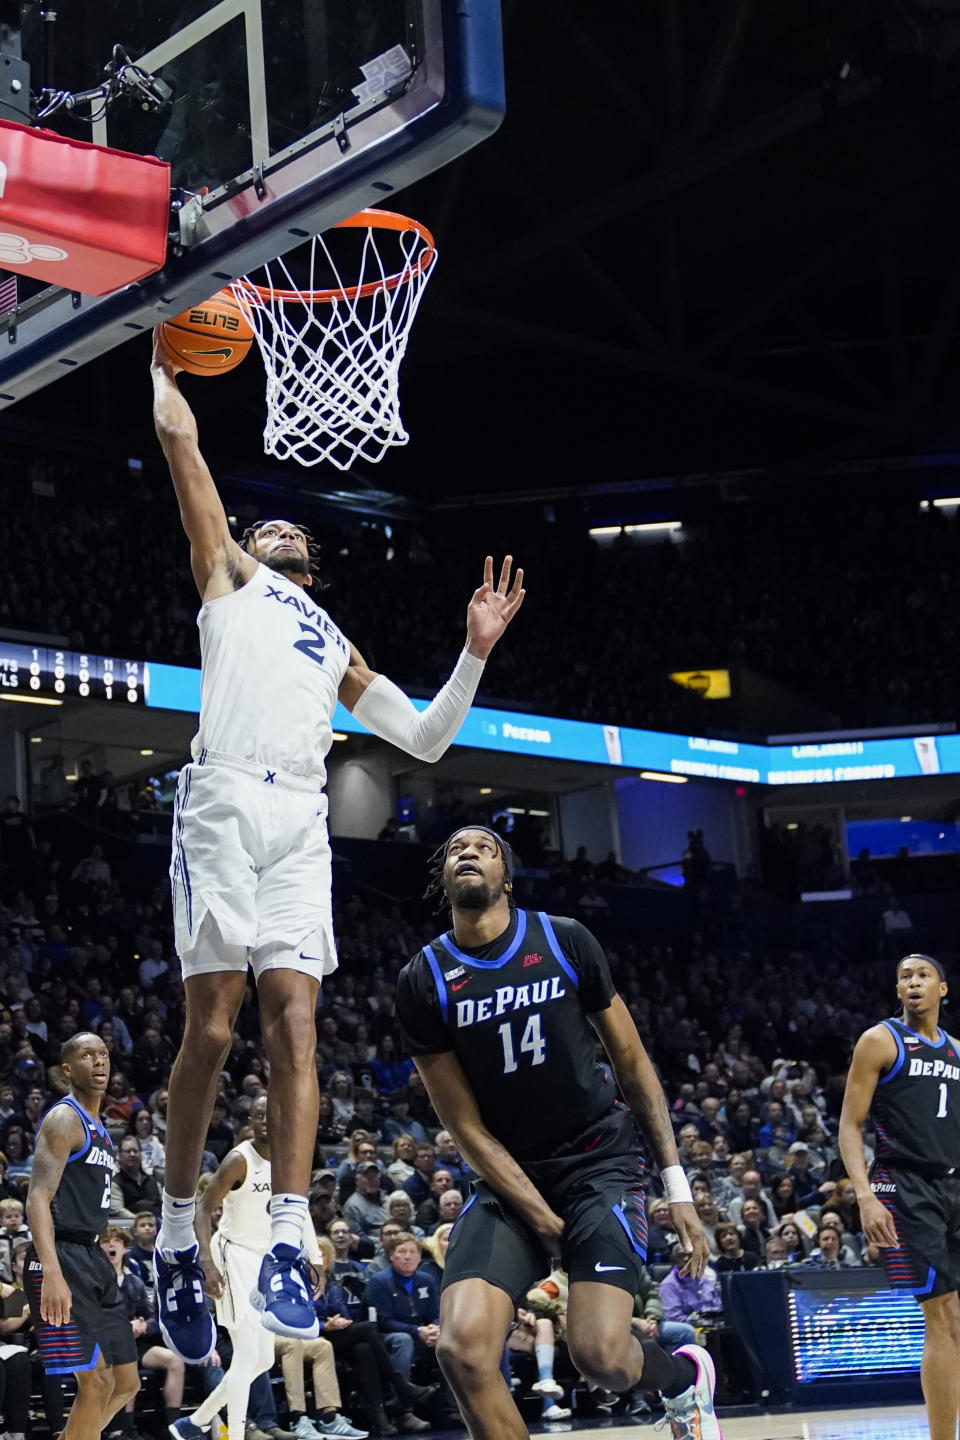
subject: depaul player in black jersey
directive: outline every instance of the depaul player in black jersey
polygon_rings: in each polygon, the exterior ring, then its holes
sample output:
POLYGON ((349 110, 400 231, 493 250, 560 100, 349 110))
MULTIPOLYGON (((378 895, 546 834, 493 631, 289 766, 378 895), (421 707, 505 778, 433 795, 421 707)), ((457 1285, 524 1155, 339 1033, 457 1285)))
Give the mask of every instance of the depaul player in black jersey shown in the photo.
POLYGON ((720 1437, 713 1407, 714 1371, 708 1353, 687 1345, 671 1356, 651 1340, 634 1338, 629 1323, 646 1236, 639 1120, 665 1184, 674 1226, 688 1255, 684 1272, 701 1275, 707 1263, 707 1245, 680 1165, 663 1091, 623 1001, 616 993, 603 951, 589 931, 576 922, 512 907, 513 862, 509 845, 483 826, 457 830, 435 856, 433 892, 446 897, 453 927, 415 955, 398 977, 397 1012, 406 1041, 437 1112, 480 1179, 451 1234, 444 1271, 437 1356, 475 1440, 520 1440, 528 1434, 497 1366, 516 1304, 558 1254, 570 1280, 566 1336, 573 1361, 588 1381, 623 1392, 641 1380, 662 1392, 675 1436, 720 1437))
POLYGON ((82 1032, 68 1039, 61 1048, 61 1065, 70 1083, 70 1093, 50 1107, 38 1131, 26 1208, 33 1239, 25 1260, 24 1282, 45 1370, 50 1374, 74 1374, 78 1389, 63 1435, 64 1440, 96 1440, 109 1421, 139 1391, 136 1343, 120 1299, 115 1273, 97 1240, 108 1220, 113 1165, 112 1144, 98 1113, 109 1076, 109 1053, 98 1035, 82 1032))
POLYGON ((890 1285, 913 1293, 922 1306, 926 1329, 921 1374, 931 1440, 955 1440, 960 1409, 960 1121, 960 1044, 939 1026, 940 1006, 947 993, 946 974, 938 961, 922 954, 909 954, 897 966, 896 990, 902 1012, 866 1030, 857 1043, 848 1075, 839 1132, 839 1144, 846 1170, 855 1188, 864 1234, 869 1243, 882 1248, 890 1285), (868 1176, 861 1134, 868 1112, 873 1116, 877 1138, 876 1158, 868 1176))

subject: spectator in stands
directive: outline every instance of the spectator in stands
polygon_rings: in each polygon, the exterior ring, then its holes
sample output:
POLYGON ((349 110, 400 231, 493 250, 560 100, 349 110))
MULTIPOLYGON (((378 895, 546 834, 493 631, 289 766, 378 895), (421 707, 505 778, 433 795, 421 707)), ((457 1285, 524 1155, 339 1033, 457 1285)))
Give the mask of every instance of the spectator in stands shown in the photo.
POLYGON ((136 1214, 141 1211, 148 1211, 158 1216, 161 1208, 161 1195, 158 1183, 154 1175, 146 1173, 142 1166, 140 1146, 136 1136, 127 1134, 121 1141, 118 1153, 118 1169, 113 1179, 110 1215, 113 1221, 127 1227, 132 1226, 136 1214))
MULTIPOLYGON (((407 1229, 391 1217, 380 1228, 374 1254, 367 1264, 366 1271, 367 1277, 372 1274, 389 1266, 389 1260, 385 1246, 398 1235, 407 1229)), ((419 1240, 423 1235, 417 1237, 419 1240)))
POLYGON ((108 1129, 123 1132, 128 1127, 135 1111, 139 1108, 141 1103, 129 1083, 125 1074, 120 1069, 111 1073, 107 1091, 101 1106, 101 1116, 108 1129))
POLYGON ((764 1212, 759 1200, 755 1198, 745 1198, 740 1208, 741 1221, 739 1227, 741 1239, 744 1249, 762 1255, 766 1241, 769 1237, 770 1229, 765 1220, 764 1212))
POLYGON ((372 1162, 378 1165, 377 1147, 366 1129, 360 1128, 353 1131, 349 1137, 346 1156, 337 1169, 336 1176, 339 1202, 342 1206, 354 1191, 356 1171, 359 1164, 372 1162))
POLYGON ((775 1216, 778 1222, 786 1216, 794 1214, 798 1209, 803 1208, 798 1201, 795 1181, 792 1173, 786 1173, 774 1177, 770 1184, 768 1193, 775 1216))
POLYGON ((695 1208, 703 1226, 711 1259, 716 1259, 719 1253, 715 1235, 716 1227, 720 1222, 721 1216, 713 1196, 707 1191, 701 1191, 695 1198, 695 1208))
POLYGON ((846 1268, 849 1263, 842 1258, 840 1232, 832 1225, 826 1224, 817 1229, 816 1246, 811 1252, 806 1262, 811 1266, 834 1269, 846 1268))
POLYGON ((760 1254, 754 1250, 746 1251, 742 1243, 740 1229, 731 1222, 721 1221, 715 1228, 715 1237, 719 1252, 718 1258, 713 1263, 715 1271, 719 1274, 726 1272, 750 1270, 757 1268, 760 1262, 760 1254))
POLYGON ((681 1345, 693 1343, 695 1339, 695 1329, 685 1321, 666 1319, 660 1284, 654 1281, 647 1268, 644 1264, 640 1267, 631 1328, 636 1334, 658 1341, 670 1354, 681 1345))
POLYGON ((763 1268, 770 1269, 780 1268, 790 1262, 786 1242, 778 1235, 774 1234, 767 1239, 764 1248, 764 1264, 763 1268))
POLYGON ((914 929, 913 922, 909 914, 902 906, 897 898, 891 896, 887 906, 881 916, 881 931, 884 953, 888 955, 905 953, 914 929))
POLYGON ((463 1192, 467 1190, 474 1176, 474 1172, 461 1155, 453 1137, 447 1130, 440 1129, 434 1138, 437 1165, 441 1166, 450 1172, 455 1187, 463 1192))
POLYGON ((30 1231, 25 1222, 23 1201, 18 1198, 6 1198, 0 1201, 0 1276, 6 1284, 14 1284, 13 1257, 14 1249, 19 1241, 27 1242, 30 1238, 30 1231))
POLYGON ((164 1147, 156 1135, 152 1113, 144 1106, 135 1112, 127 1133, 136 1136, 140 1146, 142 1169, 149 1175, 157 1174, 162 1181, 165 1158, 164 1147))
POLYGON ((318 1143, 322 1145, 334 1145, 339 1143, 342 1138, 343 1128, 336 1122, 333 1101, 330 1095, 321 1090, 319 1097, 318 1143))
POLYGON ((223 1095, 218 1095, 214 1102, 211 1119, 204 1143, 204 1149, 209 1151, 217 1158, 218 1162, 223 1160, 237 1142, 236 1131, 229 1117, 229 1107, 223 1095))
MULTIPOLYGON (((374 1244, 367 1238, 356 1234, 345 1219, 335 1218, 330 1222, 327 1233, 334 1248, 334 1258, 330 1274, 339 1282, 344 1275, 362 1275, 372 1262, 375 1251, 374 1244)), ((399 1234, 400 1227, 396 1226, 399 1234)))
POLYGON ((389 1218, 381 1188, 381 1173, 378 1163, 372 1159, 359 1164, 356 1169, 356 1188, 342 1207, 344 1217, 358 1234, 375 1240, 382 1224, 389 1218))
POLYGON ((418 1144, 416 1148, 414 1174, 404 1181, 402 1186, 410 1196, 415 1207, 418 1207, 433 1194, 432 1185, 433 1172, 436 1168, 436 1156, 433 1144, 418 1144))
POLYGON ((437 1166, 431 1177, 431 1194, 416 1209, 416 1223, 425 1232, 431 1230, 439 1221, 439 1197, 445 1192, 453 1188, 453 1178, 450 1170, 437 1166))
POLYGON ((431 1278, 420 1271, 421 1245, 410 1232, 402 1232, 384 1246, 391 1265, 370 1277, 365 1292, 365 1304, 376 1311, 377 1324, 394 1364, 401 1375, 409 1377, 414 1358, 435 1360, 434 1353, 439 1333, 439 1298, 436 1286, 431 1278))
MULTIPOLYGON (((325 1273, 320 1285, 320 1293, 315 1303, 323 1337, 331 1342, 337 1361, 349 1360, 357 1377, 365 1417, 381 1436, 398 1433, 383 1407, 390 1393, 396 1393, 403 1411, 400 1427, 405 1431, 414 1432, 430 1429, 429 1425, 414 1415, 412 1406, 430 1398, 435 1388, 414 1385, 409 1378, 410 1365, 403 1366, 407 1348, 394 1342, 394 1336, 399 1335, 405 1340, 410 1338, 401 1327, 402 1323, 381 1312, 376 1300, 392 1310, 393 1293, 391 1287, 382 1283, 383 1277, 375 1274, 368 1282, 364 1297, 367 1308, 376 1310, 377 1321, 355 1322, 349 1317, 343 1295, 331 1279, 333 1245, 321 1239, 325 1273), (371 1300, 371 1286, 376 1287, 371 1300)), ((409 1346, 412 1362, 413 1340, 409 1346)), ((385 1275, 393 1275, 392 1265, 385 1275)), ((394 1252, 399 1240, 393 1242, 394 1252)))
POLYGON ((447 1224, 453 1225, 459 1217, 464 1207, 464 1201, 461 1192, 456 1189, 450 1189, 441 1194, 438 1201, 438 1224, 433 1229, 432 1234, 438 1228, 447 1224))
POLYGON ((843 1218, 838 1211, 825 1206, 821 1210, 818 1222, 818 1239, 819 1232, 828 1227, 835 1230, 839 1238, 839 1259, 846 1267, 856 1267, 862 1263, 856 1240, 850 1233, 845 1230, 845 1224, 843 1218))
POLYGON ((415 1224, 412 1201, 405 1190, 396 1190, 389 1194, 386 1201, 389 1218, 398 1223, 401 1229, 412 1232, 419 1240, 423 1237, 424 1231, 415 1224))
POLYGON ((395 1144, 398 1139, 408 1137, 414 1142, 427 1143, 427 1133, 420 1122, 411 1118, 410 1109, 409 1093, 405 1085, 388 1096, 389 1117, 385 1120, 382 1129, 383 1143, 395 1144))
POLYGON ((836 1187, 826 1200, 824 1204, 836 1210, 843 1220, 844 1231, 855 1239, 862 1235, 862 1226, 854 1187, 848 1176, 842 1176, 836 1183, 836 1187))
POLYGON ((367 1440, 368 1432, 352 1426, 341 1412, 342 1401, 333 1346, 330 1340, 322 1335, 312 1341, 277 1335, 275 1344, 277 1357, 280 1362, 292 1431, 297 1440, 317 1440, 323 1435, 338 1436, 345 1440, 367 1440), (308 1412, 303 1370, 308 1362, 311 1366, 314 1407, 312 1414, 308 1412))
POLYGON ((783 1242, 786 1248, 788 1262, 793 1264, 802 1262, 806 1257, 810 1248, 807 1243, 803 1232, 793 1219, 786 1219, 778 1227, 775 1233, 783 1242))
POLYGON ((685 1263, 686 1253, 678 1242, 672 1253, 672 1269, 660 1284, 660 1297, 663 1307, 665 1319, 685 1323, 692 1323, 705 1313, 714 1313, 722 1308, 715 1270, 709 1264, 701 1277, 680 1274, 680 1267, 685 1263))
POLYGON ((28 1181, 32 1172, 33 1160, 32 1145, 23 1126, 15 1125, 8 1128, 4 1140, 5 1153, 7 1158, 7 1176, 13 1181, 28 1181))
MULTIPOLYGON (((441 1288, 447 1248, 450 1234, 453 1228, 453 1222, 443 1222, 437 1226, 432 1235, 424 1238, 420 1265, 420 1269, 433 1280, 439 1293, 441 1288)), ((452 1194, 457 1192, 446 1192, 452 1194)))
POLYGON ((728 1122, 728 1140, 734 1151, 752 1151, 755 1145, 754 1134, 754 1122, 749 1100, 741 1099, 730 1108, 728 1122))
POLYGON ((771 1230, 776 1223, 776 1215, 770 1200, 763 1191, 760 1173, 751 1169, 743 1172, 740 1183, 740 1194, 729 1203, 727 1216, 735 1223, 740 1223, 742 1206, 745 1200, 752 1199, 757 1201, 762 1211, 766 1228, 771 1230))
POLYGON ((154 1253, 157 1230, 157 1219, 152 1211, 140 1211, 134 1217, 131 1242, 127 1248, 123 1262, 139 1276, 152 1296, 155 1289, 154 1253))
POLYGON ((404 1132, 392 1142, 393 1159, 387 1168, 387 1173, 395 1185, 401 1185, 414 1174, 417 1140, 408 1132, 404 1132))
MULTIPOLYGON (((392 1035, 385 1033, 380 1039, 377 1045, 375 1056, 370 1063, 375 1087, 381 1095, 393 1096, 400 1093, 406 1098, 406 1086, 413 1067, 412 1061, 398 1055, 396 1045, 392 1035)), ((385 1140, 393 1140, 393 1136, 386 1136, 385 1140)))
POLYGON ((819 1185, 823 1176, 823 1166, 815 1167, 813 1163, 813 1154, 806 1140, 797 1140, 789 1148, 787 1160, 788 1172, 793 1180, 798 1208, 804 1208, 818 1203, 819 1185))
POLYGON ((330 1077, 327 1089, 332 1101, 334 1120, 341 1128, 341 1134, 354 1114, 354 1083, 351 1075, 344 1070, 335 1070, 330 1077))
POLYGON ((669 1205, 663 1197, 647 1200, 648 1224, 647 1258, 650 1263, 665 1263, 669 1260, 672 1249, 678 1238, 672 1227, 669 1205))

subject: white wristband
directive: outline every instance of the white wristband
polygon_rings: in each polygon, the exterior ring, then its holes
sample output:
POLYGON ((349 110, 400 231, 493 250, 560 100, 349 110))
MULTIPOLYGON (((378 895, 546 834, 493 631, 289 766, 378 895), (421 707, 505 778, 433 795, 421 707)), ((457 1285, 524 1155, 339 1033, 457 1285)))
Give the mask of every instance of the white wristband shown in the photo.
POLYGON ((659 1172, 668 1204, 681 1203, 692 1203, 692 1193, 682 1166, 678 1164, 666 1167, 659 1172))

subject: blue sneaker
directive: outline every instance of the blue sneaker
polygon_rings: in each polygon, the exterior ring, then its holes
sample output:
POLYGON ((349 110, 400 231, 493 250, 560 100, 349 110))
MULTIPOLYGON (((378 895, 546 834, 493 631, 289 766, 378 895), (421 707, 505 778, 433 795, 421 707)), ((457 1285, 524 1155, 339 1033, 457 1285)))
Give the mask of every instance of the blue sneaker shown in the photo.
POLYGON ((213 1352, 217 1340, 213 1318, 207 1307, 203 1285, 204 1277, 198 1257, 198 1246, 195 1244, 185 1251, 155 1250, 155 1273, 159 1323, 164 1343, 187 1364, 203 1364, 213 1352))
POLYGON ((202 1427, 196 1424, 188 1417, 182 1417, 168 1426, 168 1432, 174 1440, 205 1440, 210 1426, 202 1427))
POLYGON ((279 1244, 264 1256, 258 1278, 257 1288, 251 1292, 250 1301, 254 1308, 261 1312, 261 1324, 271 1332, 297 1339, 313 1339, 318 1337, 320 1329, 311 1296, 310 1268, 301 1252, 290 1245, 279 1244))

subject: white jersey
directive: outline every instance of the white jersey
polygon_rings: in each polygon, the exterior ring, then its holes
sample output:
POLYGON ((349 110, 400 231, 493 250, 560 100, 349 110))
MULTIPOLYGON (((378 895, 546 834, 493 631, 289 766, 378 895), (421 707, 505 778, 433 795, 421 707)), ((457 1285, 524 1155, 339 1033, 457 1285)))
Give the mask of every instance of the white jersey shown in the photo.
POLYGON ((349 646, 342 633, 302 587, 260 563, 252 579, 238 590, 204 603, 198 615, 201 645, 201 705, 199 730, 192 743, 193 758, 199 761, 207 751, 325 783, 325 758, 332 745, 332 721, 340 685, 349 663, 349 646))
POLYGON ((251 1141, 243 1141, 234 1148, 246 1161, 245 1178, 241 1185, 229 1191, 224 1198, 221 1221, 216 1232, 222 1242, 226 1241, 254 1251, 261 1257, 269 1248, 270 1234, 271 1162, 260 1155, 251 1141))

